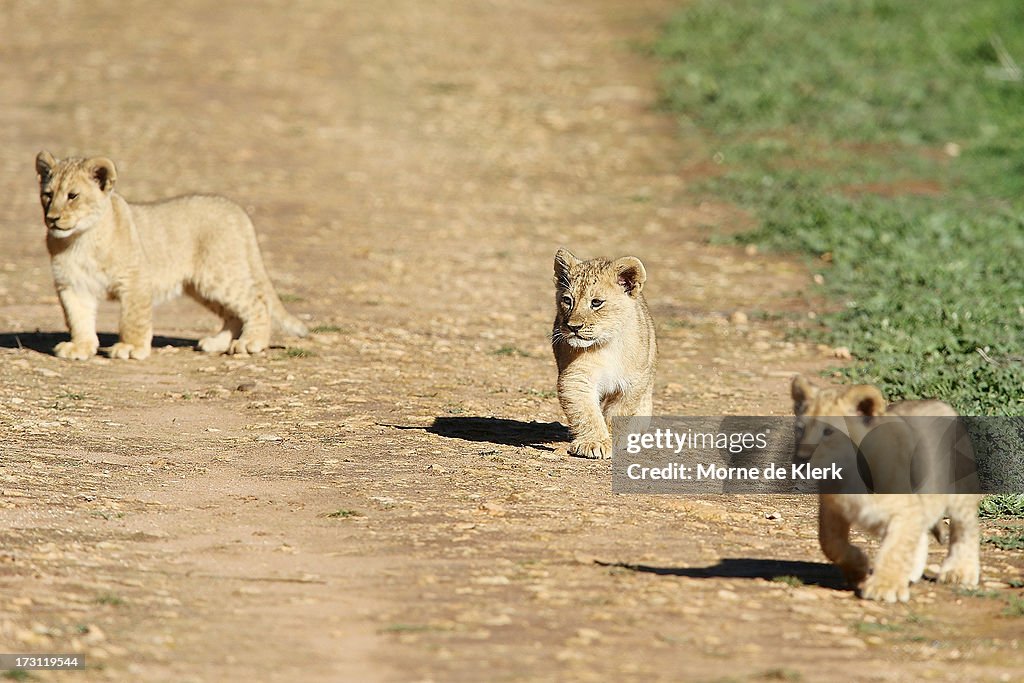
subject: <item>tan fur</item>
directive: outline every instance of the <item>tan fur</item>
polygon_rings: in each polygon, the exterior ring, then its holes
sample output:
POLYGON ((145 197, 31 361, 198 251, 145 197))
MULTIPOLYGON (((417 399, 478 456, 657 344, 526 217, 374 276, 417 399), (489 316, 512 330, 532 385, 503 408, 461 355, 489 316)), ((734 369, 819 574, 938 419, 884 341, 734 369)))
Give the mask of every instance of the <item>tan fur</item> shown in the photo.
POLYGON ((187 293, 224 319, 222 331, 199 341, 199 349, 212 353, 248 354, 265 350, 269 344, 272 318, 290 335, 305 336, 306 325, 286 312, 264 269, 252 222, 241 207, 222 197, 192 195, 148 204, 129 204, 113 189, 117 176, 113 161, 103 158, 57 160, 44 150, 35 159, 54 282, 72 338, 53 349, 60 358, 87 359, 96 353, 99 345, 95 323, 97 301, 103 298, 120 300, 119 341, 109 349, 110 357, 144 359, 151 353, 153 303, 187 293))
MULTIPOLYGON (((821 494, 819 512, 819 538, 824 554, 840 567, 849 583, 859 587, 863 598, 892 602, 909 600, 910 584, 920 579, 927 561, 928 533, 947 515, 950 519, 950 548, 939 574, 939 581, 968 586, 977 585, 979 578, 979 533, 977 507, 981 496, 969 493, 925 494, 856 493, 852 494, 821 494), (869 562, 864 552, 850 543, 849 532, 853 523, 883 538, 869 576, 869 562)), ((819 389, 799 375, 790 386, 796 414, 802 423, 803 433, 796 448, 798 457, 812 460, 843 461, 856 472, 856 463, 849 460, 851 445, 858 448, 868 433, 883 424, 885 416, 957 416, 952 407, 942 401, 904 401, 887 406, 879 389, 865 384, 842 389, 819 389)), ((891 490, 907 490, 910 467, 906 444, 917 443, 917 456, 941 462, 943 455, 928 452, 940 447, 927 440, 930 435, 893 432, 891 451, 885 454, 867 454, 873 474, 877 473, 891 490), (891 467, 880 461, 887 454, 893 461, 891 467)), ((892 420, 885 427, 903 422, 903 429, 913 430, 919 422, 892 420)))
POLYGON ((656 360, 656 345, 654 325, 642 292, 647 277, 643 264, 634 257, 581 261, 564 248, 556 252, 554 264, 557 311, 553 327, 552 344, 558 370, 558 395, 573 437, 569 450, 570 455, 588 458, 610 458, 612 453, 611 418, 619 416, 650 416, 656 360))

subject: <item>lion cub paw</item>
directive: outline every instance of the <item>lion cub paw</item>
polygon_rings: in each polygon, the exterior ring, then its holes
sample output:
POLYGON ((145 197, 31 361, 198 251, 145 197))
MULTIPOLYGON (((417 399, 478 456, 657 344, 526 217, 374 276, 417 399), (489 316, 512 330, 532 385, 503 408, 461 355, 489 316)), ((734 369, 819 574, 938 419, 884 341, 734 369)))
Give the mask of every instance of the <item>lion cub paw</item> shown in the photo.
POLYGON ((577 440, 572 442, 569 447, 568 452, 570 456, 592 459, 607 459, 612 457, 612 440, 596 441, 577 440))
POLYGON ((265 351, 268 345, 267 342, 241 337, 232 341, 227 350, 228 355, 239 355, 241 356, 258 353, 265 351))
POLYGON ((892 603, 897 602, 908 602, 910 595, 909 583, 905 580, 894 580, 874 574, 865 580, 861 587, 861 597, 865 599, 882 601, 892 603))
POLYGON ((96 354, 98 349, 98 343, 88 342, 65 341, 57 344, 54 348, 54 354, 58 357, 63 359, 80 360, 87 360, 96 354))
POLYGON ((139 346, 123 342, 117 342, 107 349, 107 353, 110 358, 119 359, 130 359, 143 360, 149 357, 151 350, 149 346, 139 346))
POLYGON ((938 578, 939 582, 965 586, 977 586, 979 582, 980 574, 979 564, 975 561, 965 561, 951 562, 947 560, 941 567, 938 578))
POLYGON ((223 333, 224 332, 202 338, 198 342, 197 346, 200 351, 210 354, 221 354, 227 352, 231 345, 231 332, 223 333))

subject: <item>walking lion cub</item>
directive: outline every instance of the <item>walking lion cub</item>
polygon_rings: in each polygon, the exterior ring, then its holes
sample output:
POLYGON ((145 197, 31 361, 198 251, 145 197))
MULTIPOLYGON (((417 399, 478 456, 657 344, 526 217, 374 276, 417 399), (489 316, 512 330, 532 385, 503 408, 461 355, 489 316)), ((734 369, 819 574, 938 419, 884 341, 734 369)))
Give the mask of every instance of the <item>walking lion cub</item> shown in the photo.
POLYGON ((650 416, 656 359, 656 345, 654 324, 642 292, 646 277, 645 268, 639 259, 627 256, 614 260, 603 259, 581 260, 565 249, 558 249, 554 261, 557 311, 553 326, 552 343, 558 371, 558 398, 568 421, 573 440, 569 448, 569 455, 594 459, 610 458, 612 453, 611 424, 612 417, 650 416))
POLYGON ((269 346, 272 319, 289 335, 306 336, 306 326, 285 310, 265 271, 251 220, 242 208, 223 197, 190 195, 153 203, 129 204, 113 189, 118 175, 113 162, 105 158, 69 158, 58 161, 45 150, 37 155, 36 164, 54 282, 72 339, 58 344, 53 351, 60 358, 84 360, 96 354, 99 346, 95 322, 97 302, 103 298, 120 300, 119 341, 108 350, 110 357, 144 359, 151 353, 153 303, 187 293, 223 319, 221 331, 199 341, 198 348, 209 353, 249 354, 265 350, 269 346))
MULTIPOLYGON (((939 581, 973 587, 980 580, 978 504, 981 496, 971 493, 821 493, 819 511, 819 539, 824 554, 839 566, 850 585, 858 586, 863 598, 892 602, 909 600, 910 584, 920 579, 927 561, 929 531, 936 529, 946 515, 950 520, 949 552, 938 573, 939 581), (850 543, 849 532, 853 523, 883 538, 869 575, 869 561, 863 551, 850 543)), ((946 426, 958 416, 951 406, 941 401, 902 401, 888 406, 878 388, 865 384, 842 389, 819 389, 800 375, 792 380, 791 392, 798 421, 797 459, 846 461, 848 471, 857 472, 856 457, 875 475, 874 490, 977 491, 976 477, 945 487, 941 483, 953 481, 948 450, 926 426, 930 417, 946 418, 946 426), (909 419, 886 420, 886 415, 909 419)))

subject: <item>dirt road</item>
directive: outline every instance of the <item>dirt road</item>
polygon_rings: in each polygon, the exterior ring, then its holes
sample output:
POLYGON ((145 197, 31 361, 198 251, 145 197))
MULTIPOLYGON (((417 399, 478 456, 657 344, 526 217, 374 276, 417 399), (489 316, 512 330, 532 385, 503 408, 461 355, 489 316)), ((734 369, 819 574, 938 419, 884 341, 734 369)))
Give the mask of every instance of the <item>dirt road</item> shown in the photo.
MULTIPOLYGON (((715 167, 698 137, 680 139, 675 123, 655 109, 655 64, 630 46, 653 36, 672 3, 590 1, 321 3, 0 2, 0 188, 0 548, 0 652, 85 652, 90 669, 79 674, 33 673, 31 680, 119 681, 862 680, 1016 680, 1024 669, 1020 619, 1001 614, 1021 577, 1022 553, 983 548, 988 597, 964 596, 930 582, 917 587, 908 606, 859 602, 822 558, 815 538, 815 502, 809 498, 612 496, 609 464, 567 458, 547 335, 553 310, 550 258, 561 244, 584 256, 633 254, 643 258, 662 351, 654 408, 662 414, 787 413, 787 376, 832 363, 822 349, 785 340, 787 314, 807 316, 809 277, 796 262, 708 245, 708 236, 742 227, 743 213, 693 194, 692 184, 715 167), (252 213, 272 276, 290 307, 318 331, 252 359, 208 358, 190 346, 218 323, 190 301, 164 305, 156 311, 157 353, 145 362, 62 362, 47 353, 65 329, 49 274, 32 160, 43 147, 59 156, 103 154, 118 162, 120 192, 135 201, 198 190, 229 195, 252 213)), ((102 309, 100 330, 116 331, 116 307, 102 309)))

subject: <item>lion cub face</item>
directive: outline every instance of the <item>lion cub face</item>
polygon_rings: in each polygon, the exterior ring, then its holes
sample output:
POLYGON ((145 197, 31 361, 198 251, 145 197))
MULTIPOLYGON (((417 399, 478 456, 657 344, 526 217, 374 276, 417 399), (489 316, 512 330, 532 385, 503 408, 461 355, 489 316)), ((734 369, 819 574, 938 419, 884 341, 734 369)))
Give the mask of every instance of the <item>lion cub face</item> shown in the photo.
POLYGON ((553 342, 563 341, 570 346, 581 349, 607 343, 623 329, 623 322, 627 317, 636 315, 635 307, 646 279, 646 271, 640 260, 634 257, 623 257, 613 261, 605 259, 580 260, 565 248, 556 252, 554 263, 557 314, 554 329, 553 342))
POLYGON ((44 151, 37 156, 36 167, 40 183, 40 198, 44 213, 44 221, 50 236, 57 238, 65 238, 93 227, 100 221, 109 204, 106 200, 113 189, 116 179, 116 172, 113 162, 104 158, 82 159, 68 158, 58 162, 52 155, 44 151))
POLYGON ((856 446, 861 443, 866 433, 879 421, 874 419, 886 413, 886 402, 878 389, 869 385, 856 385, 841 391, 837 389, 819 389, 802 376, 798 376, 792 381, 791 392, 794 403, 794 411, 797 416, 797 458, 803 460, 811 459, 817 453, 829 453, 834 457, 840 454, 855 454, 856 446))

